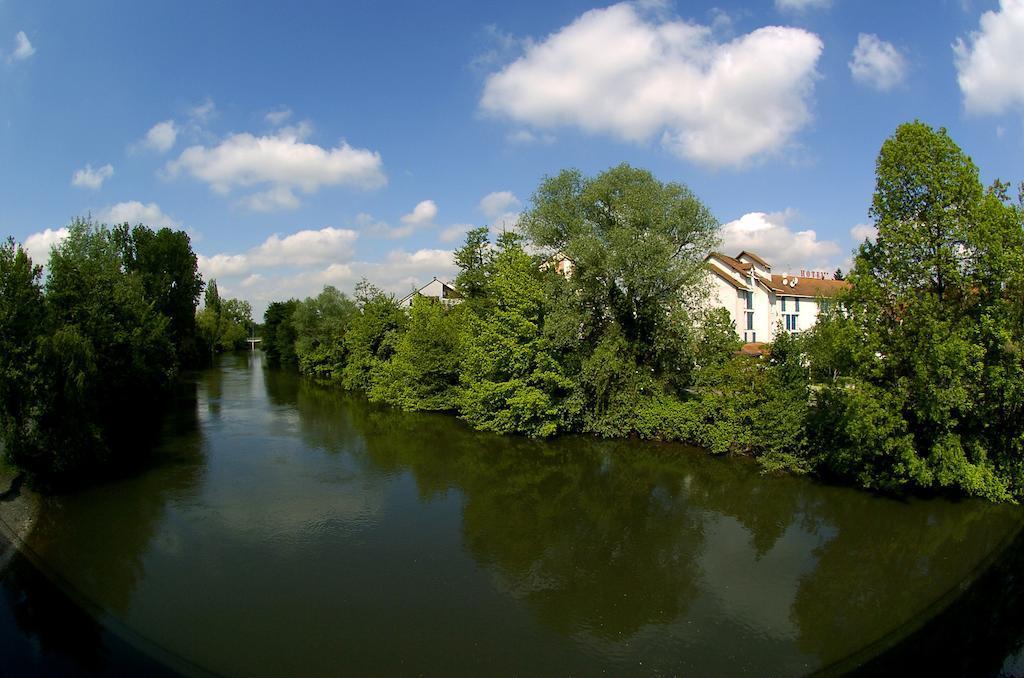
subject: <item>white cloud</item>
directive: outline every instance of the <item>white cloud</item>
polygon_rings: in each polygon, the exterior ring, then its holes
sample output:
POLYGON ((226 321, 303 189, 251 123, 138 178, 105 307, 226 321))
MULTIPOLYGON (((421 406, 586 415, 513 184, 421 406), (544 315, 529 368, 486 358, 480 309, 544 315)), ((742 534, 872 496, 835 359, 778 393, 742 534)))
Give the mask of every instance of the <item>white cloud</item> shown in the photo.
POLYGON ((472 224, 456 224, 443 229, 438 236, 442 242, 449 243, 460 240, 466 233, 474 227, 472 224))
POLYGON ((300 206, 300 201, 289 186, 272 186, 265 191, 250 195, 242 199, 239 204, 248 209, 259 212, 268 212, 280 210, 294 210, 300 206))
POLYGON ((877 228, 871 224, 858 224, 850 229, 850 234, 855 243, 859 245, 865 240, 874 240, 877 236, 877 228))
POLYGON ((258 317, 269 302, 294 297, 302 298, 319 293, 325 285, 332 285, 351 293, 359 279, 365 277, 386 291, 400 296, 430 280, 434 276, 450 280, 456 273, 452 251, 443 249, 394 250, 378 262, 356 261, 354 246, 359 235, 353 230, 328 228, 316 231, 306 230, 284 236, 273 235, 259 245, 241 253, 223 253, 210 256, 199 255, 199 267, 206 279, 216 278, 223 294, 240 297, 251 302, 258 317))
POLYGON ((183 171, 208 184, 216 192, 225 194, 234 189, 263 185, 271 190, 242 200, 244 205, 261 209, 297 206, 296 189, 310 195, 325 186, 350 186, 366 189, 379 188, 387 183, 379 153, 364 149, 357 149, 344 142, 335 148, 325 148, 304 141, 310 130, 308 125, 283 128, 272 134, 258 137, 248 133, 231 135, 215 146, 208 147, 197 145, 185 149, 177 159, 168 163, 166 169, 171 178, 183 171))
POLYGON ((174 120, 165 120, 154 125, 149 130, 142 141, 141 146, 158 152, 163 153, 171 149, 174 145, 176 141, 178 133, 178 129, 174 120))
POLYGON ((405 224, 411 226, 419 226, 431 223, 437 214, 438 210, 435 202, 431 200, 423 200, 417 204, 411 212, 402 216, 401 221, 405 224))
POLYGON ((778 11, 791 11, 800 12, 812 9, 822 9, 830 7, 832 3, 831 0, 775 0, 775 6, 778 11))
POLYGON ((971 33, 967 42, 959 38, 953 46, 959 85, 964 98, 964 105, 968 112, 982 114, 998 114, 1015 107, 1024 107, 1024 4, 1024 0, 1000 0, 999 11, 986 11, 980 18, 980 30, 971 33))
POLYGON ((882 91, 888 91, 902 83, 906 76, 907 64, 903 56, 896 47, 872 34, 860 33, 851 60, 848 64, 852 76, 856 81, 882 91))
POLYGON ((209 97, 202 103, 194 106, 189 109, 189 117, 198 123, 204 123, 209 121, 216 113, 216 107, 214 102, 209 97))
POLYGON ((497 191, 489 194, 480 200, 479 205, 479 209, 489 218, 494 219, 521 206, 520 200, 510 191, 497 191))
POLYGON ((279 126, 289 119, 292 115, 292 110, 286 107, 283 107, 266 113, 265 118, 268 122, 275 126, 279 126))
POLYGON ((351 258, 358 233, 352 230, 325 227, 318 230, 301 230, 284 237, 277 234, 272 235, 259 245, 241 254, 218 254, 211 256, 199 255, 199 267, 207 277, 237 276, 250 273, 255 269, 283 267, 299 267, 343 261, 351 258))
POLYGON ((86 164, 84 168, 77 170, 74 174, 71 182, 73 186, 94 189, 100 188, 104 182, 114 174, 114 170, 111 164, 107 164, 94 170, 90 164, 86 164))
POLYGON ((510 144, 524 145, 539 144, 550 145, 556 141, 556 137, 549 133, 538 133, 525 129, 520 129, 506 134, 506 139, 510 144))
POLYGON ((386 221, 377 219, 368 213, 360 213, 355 218, 356 225, 362 230, 376 236, 392 239, 399 239, 409 236, 418 228, 431 224, 436 216, 438 211, 436 204, 431 200, 424 200, 417 204, 411 212, 401 216, 402 225, 393 227, 386 221))
POLYGON ((723 225, 721 231, 723 251, 731 256, 742 250, 753 251, 771 264, 774 272, 789 272, 805 269, 831 270, 834 266, 836 257, 843 251, 835 241, 819 240, 814 230, 793 231, 786 223, 794 217, 794 212, 788 210, 777 213, 752 212, 723 225))
POLYGON ((156 203, 149 203, 145 204, 139 201, 126 201, 101 209, 95 216, 97 221, 111 225, 127 223, 133 225, 144 224, 152 228, 180 228, 180 222, 164 213, 156 203))
POLYGON ((15 46, 8 59, 9 61, 14 60, 25 60, 35 54, 36 50, 32 44, 24 31, 18 31, 14 38, 14 42, 15 46))
POLYGON ((522 57, 487 78, 479 105, 484 111, 541 129, 572 125, 590 133, 604 133, 638 143, 659 136, 663 145, 676 154, 712 166, 739 165, 755 157, 780 149, 812 118, 808 107, 823 43, 815 34, 798 28, 764 27, 728 42, 717 42, 710 27, 648 15, 632 4, 624 3, 590 11, 539 43, 529 45, 522 57))
POLYGON ((25 239, 23 246, 26 251, 32 259, 33 263, 45 266, 48 261, 52 247, 58 245, 64 241, 69 235, 69 228, 51 229, 47 228, 44 231, 32 234, 25 239))

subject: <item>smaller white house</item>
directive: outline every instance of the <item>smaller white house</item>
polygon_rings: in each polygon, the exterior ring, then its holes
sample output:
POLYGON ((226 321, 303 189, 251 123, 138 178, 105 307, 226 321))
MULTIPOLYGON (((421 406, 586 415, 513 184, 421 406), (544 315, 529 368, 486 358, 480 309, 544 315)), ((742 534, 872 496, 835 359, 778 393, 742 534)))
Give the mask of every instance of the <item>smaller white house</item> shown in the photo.
POLYGON ((397 303, 401 306, 407 308, 412 306, 413 299, 418 295, 429 298, 434 299, 447 306, 451 306, 461 302, 462 298, 458 291, 450 285, 434 277, 433 280, 420 288, 411 292, 397 303))
POLYGON ((813 327, 823 304, 849 284, 844 281, 833 280, 828 274, 803 270, 798 274, 774 274, 770 264, 753 252, 745 251, 733 257, 718 253, 709 254, 705 262, 711 274, 712 290, 712 301, 728 310, 738 332, 746 343, 772 342, 777 331, 800 332, 813 327))

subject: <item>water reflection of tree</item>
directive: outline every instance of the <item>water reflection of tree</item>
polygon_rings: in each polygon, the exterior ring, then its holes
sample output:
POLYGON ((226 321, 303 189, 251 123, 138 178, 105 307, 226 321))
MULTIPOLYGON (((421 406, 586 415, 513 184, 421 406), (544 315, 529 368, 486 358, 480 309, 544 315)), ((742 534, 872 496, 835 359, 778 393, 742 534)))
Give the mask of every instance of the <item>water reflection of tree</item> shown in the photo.
POLYGON ((820 502, 804 515, 807 529, 828 532, 828 537, 817 551, 817 566, 802 579, 792 609, 792 618, 799 630, 799 647, 827 662, 839 660, 851 651, 850 639, 860 639, 862 644, 899 630, 956 586, 1004 540, 1015 519, 1009 507, 996 507, 980 502, 952 503, 913 501, 903 506, 892 506, 896 501, 877 499, 869 503, 861 493, 850 491, 830 494, 828 502, 820 502))
POLYGON ((647 624, 668 623, 683 617, 696 596, 701 575, 698 560, 705 543, 704 526, 709 512, 730 514, 749 530, 756 549, 767 551, 793 520, 801 498, 793 492, 788 500, 758 501, 765 482, 752 467, 727 463, 675 446, 660 448, 644 444, 575 438, 543 443, 476 433, 438 415, 405 415, 353 403, 354 422, 363 435, 370 459, 383 469, 412 471, 424 499, 456 487, 464 494, 463 539, 475 558, 498 574, 498 581, 513 595, 526 601, 542 621, 563 633, 582 631, 607 640, 627 639, 647 624))
POLYGON ((371 473, 410 473, 423 502, 456 490, 461 494, 463 542, 479 564, 494 572, 499 586, 526 603, 539 620, 563 634, 585 633, 606 641, 627 640, 648 624, 670 623, 684 617, 696 597, 706 563, 709 518, 731 517, 745 530, 757 559, 767 556, 786 534, 800 535, 800 559, 805 570, 789 612, 800 651, 830 663, 909 618, 962 577, 962 569, 991 550, 1008 528, 999 508, 976 503, 911 502, 903 506, 857 492, 825 487, 795 478, 765 478, 743 461, 728 462, 678 447, 576 438, 543 443, 473 432, 446 415, 401 413, 367 404, 362 398, 286 377, 276 382, 267 372, 267 389, 277 404, 298 406, 300 434, 308 444, 333 452, 346 451, 371 473))
POLYGON ((67 495, 54 495, 43 499, 37 522, 27 542, 37 552, 44 566, 74 582, 84 595, 99 598, 113 612, 122 614, 128 610, 135 590, 144 573, 143 559, 155 534, 168 502, 181 499, 196 489, 203 471, 204 450, 197 412, 197 392, 205 394, 206 378, 199 376, 200 389, 195 380, 181 383, 162 420, 162 430, 144 468, 136 469, 134 476, 67 495))

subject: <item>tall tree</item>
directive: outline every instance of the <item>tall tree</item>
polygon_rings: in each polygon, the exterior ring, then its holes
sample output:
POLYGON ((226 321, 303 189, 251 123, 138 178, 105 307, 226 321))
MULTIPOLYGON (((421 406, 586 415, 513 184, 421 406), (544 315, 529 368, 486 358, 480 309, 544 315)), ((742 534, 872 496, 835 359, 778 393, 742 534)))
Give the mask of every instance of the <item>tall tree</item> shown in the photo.
POLYGON ((831 383, 820 395, 815 431, 825 468, 871 487, 949 488, 999 499, 1024 492, 1024 418, 1020 403, 1024 373, 1020 304, 1022 287, 1019 262, 1024 255, 1024 230, 1021 211, 999 190, 983 191, 977 167, 942 130, 916 122, 902 125, 882 146, 876 165, 877 183, 871 211, 879 233, 860 246, 850 278, 851 291, 840 299, 841 307, 823 317, 810 340, 814 374, 828 375, 831 383))
POLYGON ((125 269, 139 275, 148 298, 152 300, 157 310, 169 318, 168 332, 182 364, 194 364, 198 356, 196 341, 196 310, 204 285, 198 270, 197 258, 191 247, 190 238, 186 232, 163 228, 155 232, 144 225, 138 225, 133 228, 126 224, 112 228, 112 235, 121 248, 125 269))
POLYGON ((637 362, 660 373, 673 369, 680 331, 688 325, 681 321, 680 312, 693 315, 700 306, 705 275, 703 259, 717 241, 718 222, 689 189, 678 183, 661 183, 649 172, 623 164, 588 179, 575 169, 544 179, 521 223, 531 243, 549 253, 565 255, 575 263, 569 284, 583 341, 595 347, 612 324, 634 353, 637 362))

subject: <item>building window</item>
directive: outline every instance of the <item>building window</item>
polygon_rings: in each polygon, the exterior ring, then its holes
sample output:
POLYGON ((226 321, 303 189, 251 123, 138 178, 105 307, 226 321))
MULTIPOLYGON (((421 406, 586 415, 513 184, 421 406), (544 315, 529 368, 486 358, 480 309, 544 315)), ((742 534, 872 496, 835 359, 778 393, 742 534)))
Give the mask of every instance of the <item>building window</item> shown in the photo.
POLYGON ((798 315, 794 314, 787 314, 783 316, 786 330, 792 332, 798 331, 799 326, 798 321, 798 315))
POLYGON ((795 313, 799 313, 800 311, 800 299, 795 297, 794 302, 794 309, 795 313))
POLYGON ((786 297, 781 297, 781 309, 782 313, 786 313, 787 309, 786 302, 786 297))
POLYGON ((745 292, 746 309, 751 310, 753 309, 753 299, 751 290, 745 292))
POLYGON ((754 316, 753 312, 747 312, 746 315, 746 330, 754 330, 754 316))

